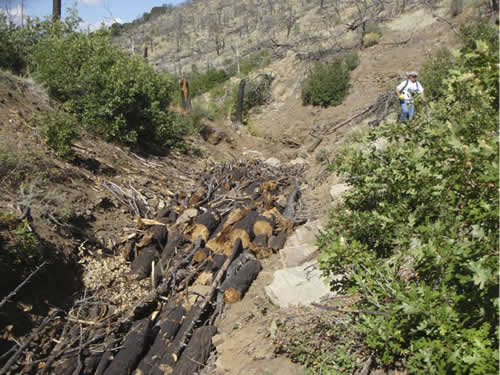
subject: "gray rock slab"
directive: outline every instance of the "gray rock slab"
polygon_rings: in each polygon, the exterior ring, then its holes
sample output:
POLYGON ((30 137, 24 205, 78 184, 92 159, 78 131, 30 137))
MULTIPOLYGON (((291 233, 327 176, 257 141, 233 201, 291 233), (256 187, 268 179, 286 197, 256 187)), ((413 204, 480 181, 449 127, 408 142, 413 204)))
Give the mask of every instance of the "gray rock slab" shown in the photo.
POLYGON ((353 187, 349 185, 344 183, 339 183, 341 184, 335 184, 331 186, 330 190, 330 194, 333 200, 337 200, 340 199, 343 194, 344 193, 349 190, 353 187))
POLYGON ((309 261, 318 248, 315 244, 317 235, 321 228, 320 221, 314 221, 297 228, 293 234, 286 240, 285 247, 280 252, 281 261, 285 267, 295 267, 300 265, 307 261, 309 261))
POLYGON ((323 298, 335 295, 335 293, 330 291, 327 281, 321 278, 321 274, 316 261, 311 261, 297 267, 288 268, 276 271, 272 283, 264 288, 267 295, 274 304, 283 308, 298 305, 308 305, 314 302, 318 302, 323 298))

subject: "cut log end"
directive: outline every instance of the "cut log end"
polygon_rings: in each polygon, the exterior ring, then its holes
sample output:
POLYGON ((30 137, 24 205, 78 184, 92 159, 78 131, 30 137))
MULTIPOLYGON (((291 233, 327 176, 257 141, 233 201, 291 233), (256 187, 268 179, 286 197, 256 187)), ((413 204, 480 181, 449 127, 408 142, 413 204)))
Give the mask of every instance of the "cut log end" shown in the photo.
POLYGON ((224 302, 230 304, 238 302, 242 299, 242 293, 238 290, 233 288, 229 288, 224 291, 224 302))

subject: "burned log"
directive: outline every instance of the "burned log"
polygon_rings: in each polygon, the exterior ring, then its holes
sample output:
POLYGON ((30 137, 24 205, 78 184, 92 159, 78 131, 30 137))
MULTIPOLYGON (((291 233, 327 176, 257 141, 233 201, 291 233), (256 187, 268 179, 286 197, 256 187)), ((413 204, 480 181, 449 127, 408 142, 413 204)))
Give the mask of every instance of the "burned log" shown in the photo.
POLYGON ((272 218, 270 218, 263 216, 258 216, 255 221, 254 225, 253 226, 253 230, 254 236, 265 235, 269 238, 273 233, 273 228, 274 224, 272 220, 272 218))
POLYGON ((178 331, 186 314, 186 310, 181 306, 176 306, 173 308, 165 308, 165 311, 160 316, 158 321, 153 329, 153 331, 157 325, 158 332, 153 344, 145 356, 140 362, 135 371, 134 375, 150 374, 159 364, 163 354, 170 343, 174 338, 178 331))
POLYGON ((283 248, 286 242, 287 237, 287 233, 284 231, 272 236, 269 241, 269 247, 273 249, 274 250, 279 250, 283 248))
POLYGON ((230 235, 231 244, 234 244, 237 239, 241 240, 243 248, 247 248, 249 244, 253 238, 253 227, 258 216, 258 213, 253 210, 248 213, 248 215, 239 222, 234 228, 230 235))
POLYGON ((200 235, 205 242, 209 239, 211 233, 216 229, 218 225, 220 220, 216 213, 212 211, 208 211, 201 215, 196 219, 193 231, 192 230, 191 237, 192 241, 195 241, 200 235))
POLYGON ((124 259, 124 260, 129 261, 133 260, 134 257, 135 241, 134 239, 130 239, 126 241, 126 242, 120 249, 120 253, 124 259))
POLYGON ((268 241, 268 236, 265 234, 259 234, 261 235, 256 235, 256 236, 253 241, 253 244, 259 247, 267 247, 268 241))
POLYGON ((133 275, 139 280, 145 279, 151 274, 152 266, 152 261, 157 261, 160 255, 155 245, 150 245, 143 249, 142 249, 136 258, 131 265, 131 270, 133 275))
POLYGON ((141 357, 146 347, 149 338, 151 326, 149 317, 136 323, 129 332, 123 344, 123 348, 119 351, 105 371, 103 375, 118 375, 131 374, 141 357))
POLYGON ((174 374, 179 375, 190 375, 195 373, 203 367, 209 356, 212 346, 212 337, 216 334, 217 330, 216 327, 210 326, 206 326, 195 329, 195 330, 190 340, 188 345, 182 354, 174 369, 174 374))
POLYGON ((162 252, 162 256, 161 260, 164 266, 167 265, 172 255, 185 244, 188 240, 183 234, 176 231, 170 231, 168 241, 162 252))
POLYGON ((238 271, 235 275, 225 280, 223 285, 224 295, 224 299, 225 303, 235 303, 241 300, 243 296, 249 288, 252 282, 254 281, 261 269, 261 265, 259 261, 255 260, 248 260, 238 271))
POLYGON ((205 247, 200 249, 196 252, 195 253, 193 257, 193 262, 198 263, 200 263, 206 259, 211 255, 211 250, 205 247))
POLYGON ((199 317, 200 313, 199 308, 193 307, 187 314, 170 345, 166 347, 157 364, 153 369, 151 373, 153 375, 163 375, 166 371, 166 373, 174 367, 176 362, 178 358, 178 354, 176 352, 176 348, 182 344, 185 337, 186 331, 187 333, 191 326, 199 317))

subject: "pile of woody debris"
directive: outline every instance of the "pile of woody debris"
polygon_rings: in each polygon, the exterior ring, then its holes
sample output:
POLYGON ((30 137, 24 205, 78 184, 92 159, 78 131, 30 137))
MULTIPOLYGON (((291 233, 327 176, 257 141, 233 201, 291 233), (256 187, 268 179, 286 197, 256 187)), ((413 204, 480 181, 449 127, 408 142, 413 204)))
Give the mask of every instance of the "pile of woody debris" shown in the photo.
POLYGON ((27 341, 21 351, 12 355, 0 373, 77 374, 117 375, 126 374, 193 374, 204 366, 212 350, 211 339, 217 330, 214 324, 223 311, 224 305, 239 302, 261 270, 260 259, 267 257, 283 247, 287 237, 297 225, 305 222, 305 218, 301 217, 300 186, 302 171, 300 166, 271 167, 262 161, 226 162, 213 166, 200 174, 196 188, 188 192, 171 193, 168 205, 152 215, 153 211, 138 191, 127 194, 116 186, 107 187, 114 199, 128 206, 131 212, 138 214, 132 234, 124 235, 115 257, 87 258, 84 276, 85 293, 68 314, 58 311, 52 312, 27 341))

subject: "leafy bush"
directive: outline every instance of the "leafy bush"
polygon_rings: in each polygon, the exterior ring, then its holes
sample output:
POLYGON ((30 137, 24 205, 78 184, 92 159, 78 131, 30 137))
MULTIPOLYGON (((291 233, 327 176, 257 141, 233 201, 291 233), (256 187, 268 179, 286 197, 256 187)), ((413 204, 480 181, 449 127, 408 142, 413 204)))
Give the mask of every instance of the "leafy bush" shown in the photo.
POLYGON ((70 113, 74 114, 85 127, 109 140, 116 140, 133 145, 151 142, 167 146, 175 146, 187 129, 174 122, 174 118, 167 110, 172 93, 176 91, 173 78, 161 73, 155 72, 142 58, 131 56, 111 44, 109 34, 104 30, 86 34, 58 27, 57 24, 36 46, 32 58, 36 77, 44 83, 52 94, 64 102, 64 109, 70 113))
POLYGON ((338 61, 331 64, 317 64, 305 81, 302 87, 302 98, 303 104, 319 105, 325 107, 338 105, 342 102, 348 91, 349 77, 349 73, 344 64, 338 61))
POLYGON ((499 38, 498 37, 498 27, 491 25, 483 23, 470 23, 472 24, 463 25, 460 29, 460 35, 461 39, 464 44, 465 48, 474 49, 476 45, 476 40, 481 40, 485 42, 492 49, 498 51, 499 38))
POLYGON ((78 122, 74 116, 62 110, 56 110, 58 111, 43 112, 36 121, 40 125, 43 134, 46 138, 46 144, 56 152, 61 157, 71 162, 74 158, 74 153, 72 149, 73 141, 79 138, 78 126, 79 126, 78 122))
POLYGON ((378 44, 378 43, 380 39, 380 35, 376 33, 366 33, 363 38, 363 41, 364 47, 369 47, 378 44))
POLYGON ((447 85, 445 81, 448 72, 454 65, 454 59, 452 54, 447 48, 440 48, 434 56, 428 58, 425 62, 420 76, 420 80, 425 90, 427 96, 432 99, 436 99, 444 94, 447 89, 447 85))
POLYGON ((359 65, 360 61, 357 51, 351 51, 344 56, 343 60, 342 60, 348 70, 351 71, 353 70, 359 65))
POLYGON ((224 70, 218 70, 214 68, 202 73, 193 73, 187 77, 190 84, 190 93, 191 97, 195 97, 209 91, 214 88, 221 83, 225 82, 230 79, 230 75, 224 70))
POLYGON ((390 141, 384 149, 348 148, 339 155, 332 167, 355 188, 344 195, 344 203, 333 211, 328 229, 320 238, 321 255, 320 264, 326 276, 345 272, 347 278, 341 283, 361 298, 358 304, 360 311, 371 310, 378 314, 361 313, 354 329, 365 333, 365 344, 372 349, 377 361, 389 366, 399 361, 412 373, 422 374, 435 373, 484 374, 497 372, 499 361, 498 342, 499 304, 498 260, 499 185, 498 90, 499 56, 495 48, 482 41, 475 41, 473 48, 468 42, 458 54, 455 66, 446 75, 447 87, 442 97, 430 104, 432 116, 428 119, 418 115, 415 120, 406 124, 392 124, 372 130, 365 142, 383 137, 390 141))

